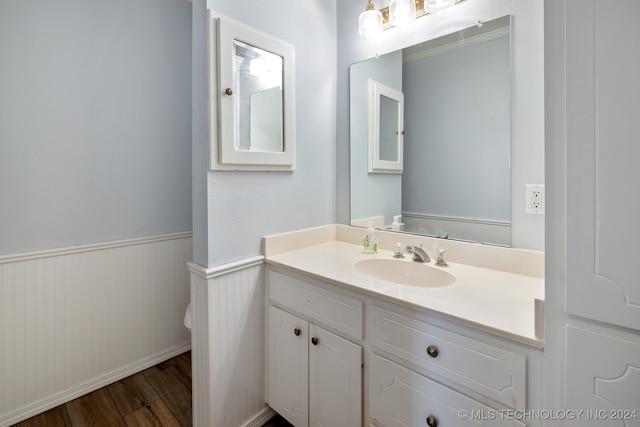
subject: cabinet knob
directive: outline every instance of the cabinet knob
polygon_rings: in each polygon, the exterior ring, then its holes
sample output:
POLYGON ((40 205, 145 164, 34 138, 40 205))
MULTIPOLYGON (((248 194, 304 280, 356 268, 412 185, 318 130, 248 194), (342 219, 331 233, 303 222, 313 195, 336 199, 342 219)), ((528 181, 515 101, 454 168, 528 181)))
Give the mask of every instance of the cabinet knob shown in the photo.
POLYGON ((294 331, 293 331, 296 336, 299 336, 301 332, 302 331, 298 328, 295 328, 294 331))
POLYGON ((226 88, 225 93, 230 96, 233 95, 233 90, 230 88, 226 88))
POLYGON ((433 345, 429 345, 426 350, 428 355, 433 358, 435 358, 437 357, 439 352, 437 346, 433 345))
POLYGON ((311 341, 313 345, 317 345, 319 341, 318 338, 314 337, 313 338, 312 336, 311 341))
POLYGON ((437 427, 438 423, 438 422, 437 418, 431 415, 429 415, 426 420, 427 425, 430 427, 437 427))

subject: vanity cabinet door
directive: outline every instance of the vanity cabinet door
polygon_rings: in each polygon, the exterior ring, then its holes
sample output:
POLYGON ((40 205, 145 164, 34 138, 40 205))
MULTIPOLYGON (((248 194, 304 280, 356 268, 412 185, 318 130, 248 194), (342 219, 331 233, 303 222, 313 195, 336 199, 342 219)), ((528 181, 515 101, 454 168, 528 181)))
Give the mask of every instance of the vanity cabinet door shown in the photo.
POLYGON ((385 427, 470 426, 525 426, 521 421, 500 417, 500 412, 470 398, 437 382, 403 367, 383 357, 372 353, 370 359, 370 369, 371 375, 369 384, 370 418, 385 427))
POLYGON ((268 404, 295 427, 360 427, 362 423, 362 347, 329 332, 298 317, 269 305, 268 384, 268 404))
POLYGON ((373 305, 369 313, 369 322, 371 333, 370 340, 373 346, 392 354, 429 371, 452 380, 468 388, 513 408, 526 409, 526 357, 508 350, 475 340, 416 319, 407 317, 395 312, 373 305))
POLYGON ((358 427, 362 425, 362 347, 311 324, 309 328, 310 341, 309 358, 309 410, 310 426, 319 427, 330 427, 343 426, 358 427))
POLYGON ((268 383, 268 402, 271 407, 296 427, 308 427, 308 348, 309 336, 307 322, 282 310, 269 305, 268 383))

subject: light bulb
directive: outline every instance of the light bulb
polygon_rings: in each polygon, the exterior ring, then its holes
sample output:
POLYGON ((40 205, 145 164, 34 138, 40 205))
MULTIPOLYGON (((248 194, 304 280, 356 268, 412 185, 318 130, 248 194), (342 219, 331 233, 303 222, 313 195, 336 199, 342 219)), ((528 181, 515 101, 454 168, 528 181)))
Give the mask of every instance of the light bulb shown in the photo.
POLYGON ((391 0, 389 7, 389 19, 391 24, 395 26, 400 26, 414 21, 416 17, 416 13, 415 0, 391 0))
POLYGON ((375 37, 383 32, 383 20, 381 11, 376 10, 371 0, 369 0, 365 11, 360 14, 359 19, 359 35, 367 37, 375 37))

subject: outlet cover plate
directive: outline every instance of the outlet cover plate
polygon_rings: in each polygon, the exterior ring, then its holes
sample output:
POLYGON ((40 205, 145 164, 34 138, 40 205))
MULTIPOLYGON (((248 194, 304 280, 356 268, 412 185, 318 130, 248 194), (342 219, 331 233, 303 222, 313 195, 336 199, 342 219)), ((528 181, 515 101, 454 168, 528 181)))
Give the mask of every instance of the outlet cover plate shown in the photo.
POLYGON ((545 209, 544 185, 530 184, 526 184, 526 213, 533 214, 545 214, 545 209))

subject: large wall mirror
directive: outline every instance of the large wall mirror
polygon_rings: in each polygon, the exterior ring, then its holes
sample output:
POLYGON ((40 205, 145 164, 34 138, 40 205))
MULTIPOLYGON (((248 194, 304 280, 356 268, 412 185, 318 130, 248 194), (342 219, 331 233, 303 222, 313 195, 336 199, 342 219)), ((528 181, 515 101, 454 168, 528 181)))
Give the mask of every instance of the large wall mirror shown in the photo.
POLYGON ((417 234, 506 246, 510 246, 511 174, 510 156, 511 140, 511 62, 510 17, 506 16, 429 41, 354 64, 350 68, 351 225, 364 226, 372 220, 377 228, 392 229, 392 219, 401 214, 401 225, 394 224, 393 229, 417 234), (403 167, 400 174, 376 173, 368 167, 368 119, 369 105, 368 86, 371 79, 402 93, 404 97, 404 132, 403 167))

